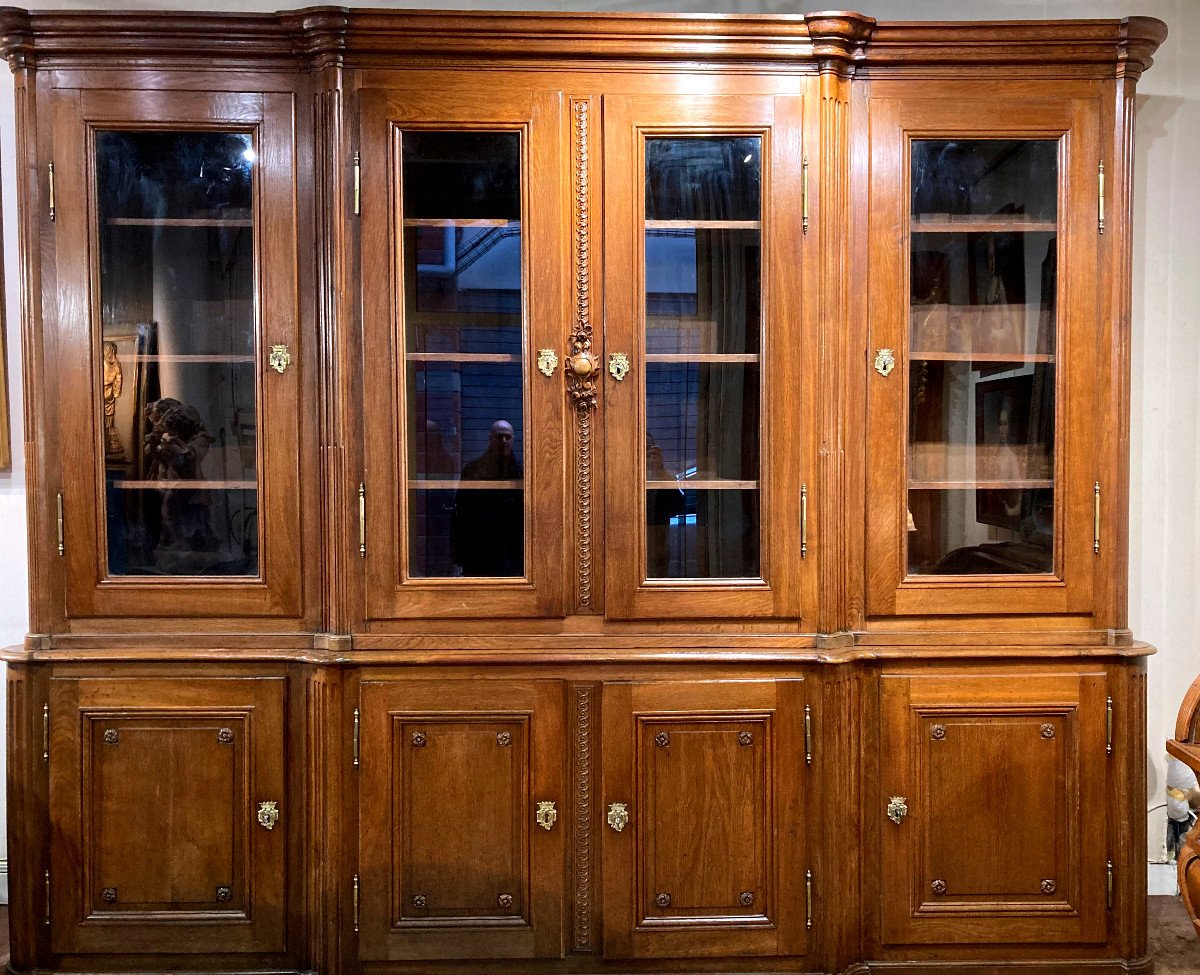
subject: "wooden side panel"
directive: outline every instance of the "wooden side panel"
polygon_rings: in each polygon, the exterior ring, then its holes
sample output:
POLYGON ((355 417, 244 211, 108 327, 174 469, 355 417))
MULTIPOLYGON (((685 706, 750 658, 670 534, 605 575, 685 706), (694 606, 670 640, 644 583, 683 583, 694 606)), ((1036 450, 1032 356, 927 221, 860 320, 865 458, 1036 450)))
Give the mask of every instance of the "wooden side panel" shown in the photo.
POLYGON ((616 685, 604 688, 604 801, 611 814, 619 803, 628 811, 628 824, 617 830, 611 817, 604 832, 605 954, 611 957, 728 957, 742 955, 797 955, 805 953, 804 828, 800 797, 803 787, 803 706, 800 682, 768 680, 616 685))
POLYGON ((1106 939, 1104 818, 1105 784, 1104 674, 1022 677, 884 676, 881 700, 881 746, 894 751, 896 761, 884 764, 884 802, 902 796, 908 815, 883 827, 883 943, 918 944, 1100 942, 1106 939))
POLYGON ((554 682, 484 681, 364 681, 361 690, 362 735, 361 800, 362 818, 360 955, 365 960, 561 956, 563 943, 562 914, 565 814, 563 790, 565 715, 562 686, 554 682), (554 802, 556 817, 547 830, 535 821, 537 802, 554 802))
POLYGON ((62 952, 265 952, 284 950, 285 828, 261 825, 256 814, 264 801, 285 813, 282 679, 167 681, 134 678, 118 682, 101 679, 56 679, 51 682, 51 822, 56 834, 52 847, 52 948, 62 952))

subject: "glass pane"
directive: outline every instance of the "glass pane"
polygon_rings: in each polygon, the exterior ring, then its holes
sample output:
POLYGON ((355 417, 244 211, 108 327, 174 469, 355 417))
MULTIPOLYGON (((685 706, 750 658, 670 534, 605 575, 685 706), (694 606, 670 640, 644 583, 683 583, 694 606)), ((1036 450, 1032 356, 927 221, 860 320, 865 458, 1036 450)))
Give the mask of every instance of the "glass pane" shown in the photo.
POLYGON ((759 549, 761 278, 761 138, 754 137, 648 139, 646 143, 645 336, 647 577, 652 578, 759 578, 759 549))
POLYGON ((106 132, 95 135, 102 335, 101 360, 102 420, 106 474, 108 571, 112 575, 256 576, 259 572, 256 353, 254 243, 252 218, 254 149, 250 134, 205 132, 106 132))
POLYGON ((402 138, 403 174, 403 246, 408 465, 408 575, 415 578, 524 576, 525 497, 524 486, 524 380, 520 198, 520 141, 518 133, 404 132, 402 138))
POLYGON ((1052 572, 1055 480, 1057 192, 1057 143, 1052 141, 980 140, 970 141, 915 140, 912 150, 913 229, 910 251, 910 307, 908 505, 908 568, 912 574, 1019 574, 1052 572))

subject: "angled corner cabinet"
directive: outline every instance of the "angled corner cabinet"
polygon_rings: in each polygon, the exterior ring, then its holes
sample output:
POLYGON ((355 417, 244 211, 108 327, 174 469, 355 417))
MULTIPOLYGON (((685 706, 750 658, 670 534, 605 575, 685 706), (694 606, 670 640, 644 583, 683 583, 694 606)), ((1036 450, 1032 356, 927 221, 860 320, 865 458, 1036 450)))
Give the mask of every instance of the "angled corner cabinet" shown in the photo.
POLYGON ((1147 973, 1143 805, 1146 648, 1128 630, 1126 607, 1134 86, 1167 32, 1156 19, 892 25, 849 13, 780 17, 430 13, 318 8, 266 15, 3 11, 0 38, 14 75, 31 595, 31 635, 7 653, 10 898, 13 972, 412 973, 794 972, 1147 973))

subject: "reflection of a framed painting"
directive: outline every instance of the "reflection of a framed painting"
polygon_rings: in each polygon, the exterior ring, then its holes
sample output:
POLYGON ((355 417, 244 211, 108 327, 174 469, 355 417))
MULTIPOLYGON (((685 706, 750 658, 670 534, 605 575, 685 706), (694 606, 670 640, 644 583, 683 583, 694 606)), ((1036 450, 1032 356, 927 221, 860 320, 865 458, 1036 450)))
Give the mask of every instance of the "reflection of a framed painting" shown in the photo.
POLYGON ((157 354, 157 324, 153 322, 116 325, 102 337, 101 380, 103 431, 106 465, 109 470, 134 479, 144 478, 143 438, 146 432, 145 408, 147 404, 159 398, 158 364, 151 358, 157 354))
POLYGON ((1036 463, 1038 438, 1032 420, 1035 374, 1029 374, 977 381, 975 388, 976 437, 976 478, 982 482, 992 482, 992 488, 976 491, 976 516, 979 523, 1017 531, 1032 512, 1032 494, 1020 488, 1004 488, 1002 482, 1031 481, 1041 477, 1040 464, 1036 463))

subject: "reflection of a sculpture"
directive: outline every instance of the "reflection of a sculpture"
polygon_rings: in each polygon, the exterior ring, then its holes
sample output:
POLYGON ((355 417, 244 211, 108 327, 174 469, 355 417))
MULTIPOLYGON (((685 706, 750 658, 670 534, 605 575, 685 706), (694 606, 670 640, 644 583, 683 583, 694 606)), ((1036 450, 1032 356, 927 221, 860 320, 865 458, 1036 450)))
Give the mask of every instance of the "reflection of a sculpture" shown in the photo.
POLYGON ((123 374, 122 367, 117 355, 117 344, 107 340, 103 344, 103 409, 106 457, 125 460, 125 451, 116 429, 116 419, 117 399, 121 396, 123 385, 123 374))
MULTIPOLYGON (((454 560, 465 576, 522 576, 524 572, 524 511, 523 492, 515 485, 510 488, 462 488, 456 493, 453 531, 454 560)), ((484 453, 464 466, 460 476, 461 481, 523 481, 523 469, 514 452, 514 427, 506 420, 497 420, 490 428, 488 446, 484 453)))
MULTIPOLYGON (((148 479, 168 482, 202 481, 201 464, 215 439, 206 429, 198 411, 168 396, 147 406, 147 420, 151 430, 144 438, 144 453, 148 479)), ((208 491, 172 485, 163 489, 162 496, 162 544, 197 551, 214 551, 220 546, 211 525, 209 510, 210 499, 208 491)))

